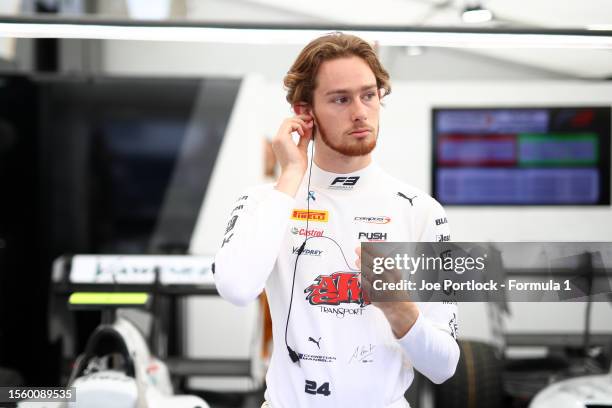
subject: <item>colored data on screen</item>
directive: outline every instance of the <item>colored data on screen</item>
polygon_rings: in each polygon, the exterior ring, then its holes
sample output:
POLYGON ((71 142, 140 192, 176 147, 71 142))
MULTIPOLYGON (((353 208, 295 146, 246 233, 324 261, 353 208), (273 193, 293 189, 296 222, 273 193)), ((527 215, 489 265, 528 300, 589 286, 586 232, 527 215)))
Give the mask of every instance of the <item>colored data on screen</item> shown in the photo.
POLYGON ((576 108, 527 108, 447 109, 437 108, 433 110, 433 194, 442 204, 453 205, 610 205, 610 122, 611 116, 609 107, 580 107, 576 108))

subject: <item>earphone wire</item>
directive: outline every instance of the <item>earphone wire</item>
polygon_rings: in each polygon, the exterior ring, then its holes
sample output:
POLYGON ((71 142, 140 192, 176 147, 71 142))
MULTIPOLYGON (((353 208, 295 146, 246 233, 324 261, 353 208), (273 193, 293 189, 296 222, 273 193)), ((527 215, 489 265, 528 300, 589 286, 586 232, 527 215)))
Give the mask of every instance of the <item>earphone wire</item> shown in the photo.
MULTIPOLYGON (((306 195, 307 193, 307 213, 305 235, 305 239, 298 250, 294 265, 290 301, 287 315, 285 331, 285 342, 291 361, 299 363, 299 355, 288 345, 288 326, 289 324, 294 294, 295 281, 298 261, 306 245, 308 238, 308 232, 310 213, 310 187, 312 171, 312 167, 314 152, 314 139, 311 146, 311 153, 309 171, 306 195)), ((313 130, 313 136, 314 134, 314 128, 313 130)))
MULTIPOLYGON (((285 330, 285 342, 291 361, 299 364, 299 354, 288 345, 288 330, 294 294, 295 282, 298 261, 305 248, 306 244, 309 238, 308 236, 308 232, 310 213, 310 188, 314 151, 314 140, 311 147, 311 154, 306 195, 307 193, 307 213, 305 235, 305 239, 298 250, 294 265, 291 292, 289 306, 287 314, 285 330)), ((353 272, 359 272, 359 269, 352 268, 349 264, 342 248, 333 238, 323 235, 319 238, 326 238, 332 241, 339 248, 347 268, 353 272)))

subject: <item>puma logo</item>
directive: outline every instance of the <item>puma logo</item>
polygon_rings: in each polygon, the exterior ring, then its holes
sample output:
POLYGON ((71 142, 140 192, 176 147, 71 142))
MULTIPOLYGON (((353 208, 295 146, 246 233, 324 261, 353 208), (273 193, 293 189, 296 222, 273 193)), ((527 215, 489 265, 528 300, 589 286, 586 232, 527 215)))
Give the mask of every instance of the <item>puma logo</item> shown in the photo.
POLYGON ((319 349, 320 349, 320 344, 319 344, 321 340, 321 338, 320 336, 318 340, 313 339, 315 338, 310 337, 309 336, 308 341, 310 341, 316 344, 319 349))
POLYGON ((229 243, 230 239, 233 237, 233 233, 228 236, 229 237, 224 238, 223 242, 221 246, 221 248, 223 248, 225 244, 229 243))
POLYGON ((412 207, 413 205, 413 200, 417 197, 416 195, 413 197, 412 198, 408 197, 402 193, 401 192, 397 192, 397 195, 403 198, 408 200, 410 203, 412 207))

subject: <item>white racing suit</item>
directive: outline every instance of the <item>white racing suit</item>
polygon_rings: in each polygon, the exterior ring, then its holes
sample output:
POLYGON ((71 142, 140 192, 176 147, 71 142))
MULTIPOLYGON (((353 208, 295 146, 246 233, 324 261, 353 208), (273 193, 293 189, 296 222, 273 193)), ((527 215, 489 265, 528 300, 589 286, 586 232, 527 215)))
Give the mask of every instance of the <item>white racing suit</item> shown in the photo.
POLYGON ((222 297, 237 305, 244 305, 253 300, 265 289, 268 296, 273 325, 274 350, 266 377, 266 399, 273 408, 324 407, 379 408, 408 407, 403 395, 411 383, 416 369, 435 383, 440 383, 453 376, 459 357, 459 349, 456 342, 457 308, 455 303, 418 303, 420 313, 416 322, 405 336, 396 339, 382 311, 363 299, 355 261, 355 248, 363 241, 413 242, 418 241, 446 241, 450 239, 448 222, 441 205, 424 192, 391 177, 374 164, 351 174, 337 174, 324 171, 313 163, 310 190, 307 171, 295 199, 274 189, 271 185, 251 188, 239 197, 232 210, 221 249, 216 255, 214 269, 217 289, 222 297), (291 311, 287 329, 287 343, 299 356, 299 362, 292 362, 285 343, 285 331, 291 301, 291 311), (294 267, 298 250, 307 236, 308 240, 298 262, 293 286, 294 267), (308 203, 311 211, 306 229, 308 203))

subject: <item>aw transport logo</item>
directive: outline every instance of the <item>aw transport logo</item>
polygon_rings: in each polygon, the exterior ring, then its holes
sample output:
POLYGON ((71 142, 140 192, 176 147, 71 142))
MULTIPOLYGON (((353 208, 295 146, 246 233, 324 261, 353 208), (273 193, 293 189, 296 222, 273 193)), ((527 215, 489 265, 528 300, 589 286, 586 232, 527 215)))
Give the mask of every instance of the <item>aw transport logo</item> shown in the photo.
POLYGON ((364 299, 358 273, 348 272, 336 272, 330 275, 320 275, 314 279, 314 283, 307 287, 303 292, 307 294, 306 299, 311 305, 320 307, 321 313, 332 314, 339 318, 343 318, 348 315, 351 316, 361 316, 365 307, 371 303, 368 300, 364 299), (351 304, 360 306, 357 308, 350 308, 341 306, 351 304))

